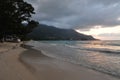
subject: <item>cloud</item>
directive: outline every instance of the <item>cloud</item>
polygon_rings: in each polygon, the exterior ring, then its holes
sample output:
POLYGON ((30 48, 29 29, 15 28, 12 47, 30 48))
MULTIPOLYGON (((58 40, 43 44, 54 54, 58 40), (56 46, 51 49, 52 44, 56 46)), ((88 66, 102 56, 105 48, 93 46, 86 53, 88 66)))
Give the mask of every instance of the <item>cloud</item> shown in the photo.
POLYGON ((113 33, 109 34, 111 33, 107 33, 105 34, 100 34, 98 38, 105 40, 120 40, 120 36, 119 38, 120 34, 113 33))
POLYGON ((76 28, 85 29, 89 29, 95 26, 99 26, 98 25, 105 27, 106 26, 111 27, 115 26, 120 25, 120 21, 118 19, 120 16, 120 0, 26 0, 29 1, 31 3, 32 3, 36 10, 36 15, 33 16, 33 18, 37 20, 41 23, 44 23, 49 25, 53 25, 57 27, 64 28, 76 28))

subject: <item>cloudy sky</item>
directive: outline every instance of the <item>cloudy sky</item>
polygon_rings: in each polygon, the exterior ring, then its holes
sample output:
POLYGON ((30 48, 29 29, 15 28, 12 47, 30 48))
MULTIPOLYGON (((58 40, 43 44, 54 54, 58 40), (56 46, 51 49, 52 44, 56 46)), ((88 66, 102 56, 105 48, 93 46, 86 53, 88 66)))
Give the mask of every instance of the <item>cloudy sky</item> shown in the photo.
POLYGON ((38 22, 42 23, 55 26, 61 28, 71 28, 76 30, 76 31, 90 35, 92 35, 97 38, 104 39, 119 39, 120 41, 120 0, 26 0, 29 1, 35 8, 35 10, 36 14, 34 15, 33 16, 34 19, 40 21, 38 22))

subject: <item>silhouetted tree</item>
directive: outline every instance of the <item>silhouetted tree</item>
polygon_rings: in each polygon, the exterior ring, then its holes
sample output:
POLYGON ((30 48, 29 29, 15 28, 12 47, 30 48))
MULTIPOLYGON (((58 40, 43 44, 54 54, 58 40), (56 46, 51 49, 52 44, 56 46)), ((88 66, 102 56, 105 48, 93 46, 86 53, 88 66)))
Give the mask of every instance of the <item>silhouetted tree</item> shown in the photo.
MULTIPOLYGON (((28 3, 23 0, 0 0, 0 33, 1 35, 12 34, 21 35, 25 35, 27 32, 31 32, 29 31, 26 32, 26 28, 27 30, 29 26, 26 27, 21 23, 25 21, 29 24, 32 24, 30 23, 34 21, 32 20, 31 19, 32 14, 35 14, 34 9, 31 4, 28 3)), ((32 28, 34 28, 33 26, 32 28)))
POLYGON ((28 34, 30 32, 34 29, 33 28, 37 27, 39 23, 36 21, 32 20, 28 23, 27 27, 28 25, 27 30, 28 34))

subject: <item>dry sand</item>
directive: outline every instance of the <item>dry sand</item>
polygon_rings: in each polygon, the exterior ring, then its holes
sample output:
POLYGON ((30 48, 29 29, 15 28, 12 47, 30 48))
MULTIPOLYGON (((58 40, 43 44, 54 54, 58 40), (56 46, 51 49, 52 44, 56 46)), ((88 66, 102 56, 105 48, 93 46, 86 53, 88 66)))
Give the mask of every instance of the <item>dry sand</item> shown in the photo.
POLYGON ((120 79, 116 78, 113 77, 96 71, 94 71, 90 69, 84 68, 74 64, 59 60, 48 57, 42 54, 38 51, 30 48, 24 48, 20 47, 20 44, 16 43, 3 43, 5 44, 0 44, 0 80, 120 80, 120 79))
POLYGON ((22 52, 26 50, 26 49, 19 47, 20 44, 12 43, 3 43, 5 44, 0 44, 0 80, 37 80, 29 70, 19 61, 19 56, 22 52))

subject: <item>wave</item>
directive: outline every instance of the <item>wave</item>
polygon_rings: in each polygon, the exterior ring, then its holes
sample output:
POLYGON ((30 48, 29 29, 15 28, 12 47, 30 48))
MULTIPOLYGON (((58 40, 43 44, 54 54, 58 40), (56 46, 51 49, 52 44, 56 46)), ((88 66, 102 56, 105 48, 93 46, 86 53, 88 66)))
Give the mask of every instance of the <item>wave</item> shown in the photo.
POLYGON ((48 55, 47 56, 63 60, 76 64, 81 65, 85 67, 86 67, 102 72, 106 73, 111 75, 118 76, 120 77, 120 69, 119 65, 120 66, 119 62, 120 58, 119 55, 118 54, 120 53, 119 49, 118 51, 110 49, 94 48, 88 48, 84 47, 84 44, 83 44, 79 46, 73 45, 66 44, 68 45, 52 44, 48 44, 48 43, 46 44, 38 42, 32 42, 28 45, 30 45, 34 46, 35 49, 44 51, 44 55, 48 55), (117 54, 118 56, 110 55, 106 55, 107 52, 109 54, 115 54, 115 55, 117 54), (104 53, 106 54, 102 54, 100 53, 104 53), (79 50, 81 51, 76 51, 79 50))
POLYGON ((120 44, 116 43, 117 44, 114 43, 112 44, 107 44, 109 45, 116 46, 120 46, 120 44))
POLYGON ((80 47, 82 48, 75 46, 67 45, 68 47, 81 50, 90 51, 98 52, 103 53, 116 54, 120 54, 120 50, 113 50, 107 49, 95 48, 90 48, 80 47))
MULTIPOLYGON (((78 50, 85 50, 85 51, 94 51, 94 52, 100 52, 100 53, 109 53, 109 54, 120 54, 120 47, 119 46, 116 46, 117 44, 106 44, 106 45, 97 45, 97 46, 96 45, 86 44, 85 45, 82 44, 82 45, 80 44, 80 45, 66 45, 67 47, 74 48, 74 49, 78 49, 78 50), (89 46, 86 46, 86 45, 89 45, 89 46), (114 47, 113 45, 115 45, 114 47)), ((118 44, 119 45, 119 44, 118 44)))
POLYGON ((120 54, 120 51, 107 50, 97 49, 80 49, 83 50, 91 51, 103 53, 116 54, 120 54))

